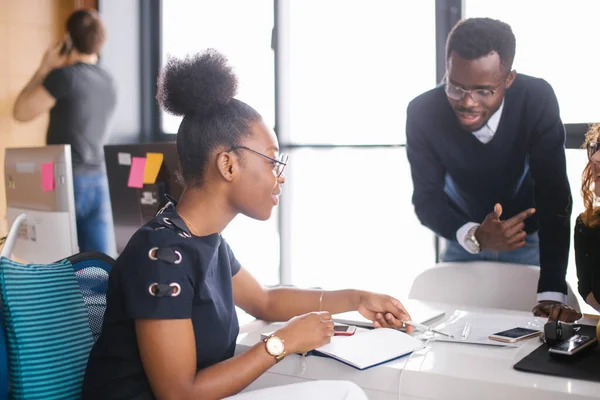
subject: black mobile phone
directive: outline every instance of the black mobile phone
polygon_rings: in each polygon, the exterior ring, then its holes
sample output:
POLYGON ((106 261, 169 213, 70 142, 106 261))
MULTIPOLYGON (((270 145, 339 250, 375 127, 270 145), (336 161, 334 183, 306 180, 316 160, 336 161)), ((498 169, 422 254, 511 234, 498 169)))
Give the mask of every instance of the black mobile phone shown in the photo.
POLYGON ((63 55, 67 53, 71 50, 72 46, 72 41, 70 36, 67 32, 67 34, 65 34, 65 38, 63 41, 63 43, 60 50, 60 54, 63 55))
POLYGON ((521 327, 517 327, 512 329, 500 332, 495 333, 489 336, 489 339, 504 342, 514 343, 515 342, 533 337, 541 334, 541 331, 521 327))
POLYGON ((590 349, 595 348, 598 342, 596 337, 589 336, 583 335, 575 335, 569 339, 562 342, 554 346, 549 349, 549 354, 552 356, 572 356, 578 354, 586 349, 590 349))

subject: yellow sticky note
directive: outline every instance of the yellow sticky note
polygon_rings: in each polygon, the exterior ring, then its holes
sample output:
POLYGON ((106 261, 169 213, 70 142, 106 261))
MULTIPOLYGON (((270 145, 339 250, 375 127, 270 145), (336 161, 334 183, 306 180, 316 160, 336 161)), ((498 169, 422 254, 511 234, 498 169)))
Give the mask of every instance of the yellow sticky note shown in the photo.
POLYGON ((163 162, 164 156, 162 153, 146 153, 146 163, 145 165, 143 183, 146 184, 154 184, 156 181, 159 172, 163 162))

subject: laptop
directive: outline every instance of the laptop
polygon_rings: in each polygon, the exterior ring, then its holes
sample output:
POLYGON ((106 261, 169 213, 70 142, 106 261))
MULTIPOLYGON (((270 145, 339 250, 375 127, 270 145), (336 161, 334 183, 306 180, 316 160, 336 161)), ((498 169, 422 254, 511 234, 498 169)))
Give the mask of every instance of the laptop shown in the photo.
MULTIPOLYGON (((423 324, 427 324, 445 315, 445 311, 423 304, 422 302, 415 300, 406 300, 401 302, 407 311, 409 312, 413 322, 423 324)), ((357 311, 352 311, 332 315, 334 322, 350 325, 365 327, 373 327, 373 322, 364 317, 357 311)))

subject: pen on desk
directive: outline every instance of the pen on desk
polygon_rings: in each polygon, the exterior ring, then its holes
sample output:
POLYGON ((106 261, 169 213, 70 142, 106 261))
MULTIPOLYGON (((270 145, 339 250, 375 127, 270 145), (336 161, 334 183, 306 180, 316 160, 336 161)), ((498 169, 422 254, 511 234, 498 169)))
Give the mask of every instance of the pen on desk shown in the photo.
POLYGON ((465 325, 465 326, 462 333, 462 340, 467 340, 470 333, 470 324, 468 321, 465 325))
POLYGON ((405 325, 409 325, 412 326, 417 329, 424 331, 428 331, 445 336, 450 338, 454 338, 454 336, 450 334, 435 330, 428 326, 411 321, 402 321, 405 325))

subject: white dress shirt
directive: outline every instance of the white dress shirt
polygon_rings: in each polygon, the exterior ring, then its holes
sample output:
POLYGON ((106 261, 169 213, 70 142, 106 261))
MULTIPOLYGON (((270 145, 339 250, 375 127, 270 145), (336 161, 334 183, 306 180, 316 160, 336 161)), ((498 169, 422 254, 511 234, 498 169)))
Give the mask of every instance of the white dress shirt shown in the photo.
MULTIPOLYGON (((484 126, 478 130, 472 133, 479 141, 485 144, 489 143, 496 133, 502 114, 504 103, 504 99, 497 111, 492 115, 484 126)), ((473 254, 466 245, 467 235, 470 229, 476 226, 480 226, 480 224, 475 222, 468 222, 457 230, 456 237, 459 244, 468 252, 473 254)), ((543 293, 538 293, 537 300, 541 301, 545 300, 556 301, 566 304, 567 300, 565 294, 558 292, 541 292, 543 293)))

